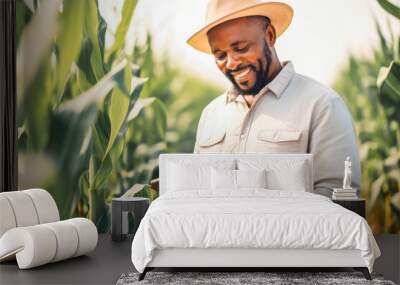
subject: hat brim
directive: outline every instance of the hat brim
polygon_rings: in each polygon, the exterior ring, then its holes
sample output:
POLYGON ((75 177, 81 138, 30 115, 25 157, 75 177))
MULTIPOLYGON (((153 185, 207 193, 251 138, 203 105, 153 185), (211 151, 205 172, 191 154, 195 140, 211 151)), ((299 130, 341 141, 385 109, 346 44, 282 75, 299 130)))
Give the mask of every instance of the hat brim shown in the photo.
POLYGON ((266 3, 262 3, 251 6, 234 12, 216 20, 207 25, 203 28, 191 36, 187 41, 188 44, 194 48, 202 52, 210 54, 212 53, 208 41, 207 32, 211 29, 224 22, 238 18, 249 16, 264 16, 269 18, 273 27, 275 28, 276 33, 276 37, 278 37, 287 29, 291 22, 293 17, 293 9, 288 5, 284 3, 274 2, 270 2, 266 3))

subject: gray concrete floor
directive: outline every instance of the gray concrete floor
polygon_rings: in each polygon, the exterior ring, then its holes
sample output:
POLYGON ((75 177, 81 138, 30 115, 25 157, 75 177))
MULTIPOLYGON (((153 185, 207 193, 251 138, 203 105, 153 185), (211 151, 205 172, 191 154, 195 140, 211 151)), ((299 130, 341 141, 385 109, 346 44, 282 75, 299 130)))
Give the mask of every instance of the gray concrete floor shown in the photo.
POLYGON ((376 261, 374 265, 374 272, 380 273, 384 275, 385 279, 391 280, 397 284, 400 284, 400 235, 391 234, 389 235, 375 235, 375 238, 381 251, 381 256, 376 261))
MULTIPOLYGON (((121 274, 125 272, 130 272, 135 271, 130 259, 130 249, 132 237, 122 242, 118 243, 112 242, 109 234, 100 235, 98 245, 95 251, 88 255, 28 270, 19 270, 17 266, 16 262, 11 262, 0 264, 0 285, 17 284, 115 284, 121 274)), ((400 280, 400 235, 377 235, 375 237, 383 255, 376 262, 374 268, 374 272, 383 274, 385 278, 393 281, 398 285, 400 280)))

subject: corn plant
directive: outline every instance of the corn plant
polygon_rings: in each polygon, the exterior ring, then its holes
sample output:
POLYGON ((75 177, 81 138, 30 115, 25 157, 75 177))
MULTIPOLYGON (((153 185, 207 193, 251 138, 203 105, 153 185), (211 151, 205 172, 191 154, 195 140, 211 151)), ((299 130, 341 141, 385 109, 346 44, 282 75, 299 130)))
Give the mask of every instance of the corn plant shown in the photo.
MULTIPOLYGON (((380 45, 373 50, 373 55, 370 59, 358 56, 350 56, 348 63, 338 74, 333 86, 344 98, 354 118, 359 143, 362 172, 362 195, 367 201, 367 219, 375 233, 400 233, 400 133, 399 129, 400 119, 400 83, 399 60, 400 54, 399 47, 399 35, 395 35, 389 25, 390 38, 385 38, 380 26, 376 23, 376 30, 380 40, 380 45)), ((377 0, 383 8, 399 19, 400 9, 386 0, 377 0)))
MULTIPOLYGON (((151 102, 156 97, 165 104, 168 119, 166 129, 160 128, 160 123, 164 121, 151 109, 143 110, 143 116, 132 122, 130 130, 143 129, 140 133, 128 132, 130 137, 120 159, 120 170, 116 175, 120 192, 136 182, 146 184, 150 179, 158 177, 158 156, 160 152, 179 152, 188 153, 193 152, 196 131, 199 118, 202 110, 212 99, 221 94, 222 90, 187 73, 180 71, 166 55, 157 60, 152 46, 152 36, 148 35, 144 45, 135 43, 132 56, 136 64, 140 66, 142 75, 151 78, 144 87, 141 95, 145 102, 151 102), (149 121, 154 121, 153 127, 146 127, 149 121)), ((136 194, 154 199, 159 193, 144 189, 140 191, 136 194)))
POLYGON ((147 109, 157 114, 160 131, 166 126, 165 106, 158 98, 139 98, 146 80, 139 77, 140 68, 133 64, 133 58, 124 52, 125 39, 137 1, 128 0, 123 3, 121 22, 114 34, 115 40, 110 48, 105 49, 105 34, 107 30, 107 24, 100 14, 96 0, 55 0, 27 1, 17 0, 17 67, 19 147, 19 188, 42 187, 48 190, 56 200, 62 218, 68 218, 72 216, 86 216, 93 220, 101 232, 107 231, 109 216, 108 204, 115 191, 115 176, 127 141, 133 136, 140 137, 141 128, 131 129, 132 124, 141 117, 142 110, 147 109))

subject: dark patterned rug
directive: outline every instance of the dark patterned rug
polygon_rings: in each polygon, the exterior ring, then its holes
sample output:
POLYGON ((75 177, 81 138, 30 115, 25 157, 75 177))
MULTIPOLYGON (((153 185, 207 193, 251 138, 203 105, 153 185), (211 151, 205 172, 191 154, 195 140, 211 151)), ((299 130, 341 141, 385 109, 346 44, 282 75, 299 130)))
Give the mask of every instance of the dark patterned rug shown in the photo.
POLYGON ((176 285, 197 284, 211 284, 215 285, 220 284, 224 285, 241 284, 277 284, 282 285, 313 284, 343 285, 348 284, 379 284, 396 285, 391 281, 385 280, 381 275, 371 274, 372 281, 366 280, 361 272, 157 272, 151 271, 146 274, 145 280, 138 281, 139 273, 134 273, 122 274, 118 280, 116 285, 151 284, 155 284, 159 285, 168 284, 176 285))

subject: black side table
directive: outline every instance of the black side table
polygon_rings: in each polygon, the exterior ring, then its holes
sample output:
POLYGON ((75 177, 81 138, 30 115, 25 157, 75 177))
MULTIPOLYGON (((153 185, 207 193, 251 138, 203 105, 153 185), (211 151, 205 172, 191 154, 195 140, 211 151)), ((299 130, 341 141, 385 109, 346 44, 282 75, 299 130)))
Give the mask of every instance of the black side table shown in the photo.
POLYGON ((123 241, 126 237, 128 233, 128 212, 133 213, 135 224, 134 230, 131 234, 135 233, 150 204, 150 200, 148 198, 138 197, 123 197, 117 198, 112 198, 112 218, 111 233, 113 241, 123 241))
POLYGON ((333 202, 338 204, 345 208, 354 212, 365 218, 366 200, 361 198, 357 198, 359 199, 351 200, 340 200, 332 199, 333 202))

